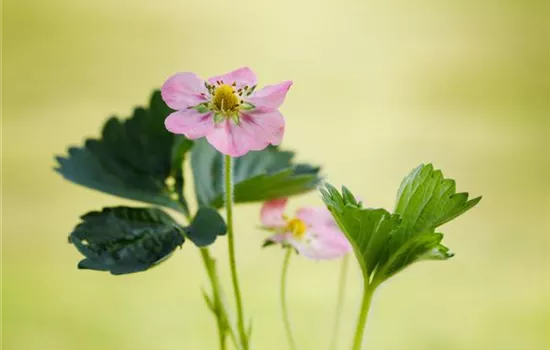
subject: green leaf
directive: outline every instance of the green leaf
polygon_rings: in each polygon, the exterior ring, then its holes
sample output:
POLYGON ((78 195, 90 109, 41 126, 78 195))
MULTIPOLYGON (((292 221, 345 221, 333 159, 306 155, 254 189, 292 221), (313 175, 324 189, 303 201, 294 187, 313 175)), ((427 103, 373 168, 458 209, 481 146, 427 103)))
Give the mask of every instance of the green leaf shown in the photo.
POLYGON ((423 260, 444 260, 453 256, 453 255, 448 248, 440 244, 444 234, 439 233, 427 232, 426 233, 418 234, 410 238, 396 250, 392 252, 388 260, 378 274, 378 279, 387 279, 415 262, 423 260))
POLYGON ((213 243, 219 235, 225 235, 227 228, 224 220, 215 209, 207 207, 200 207, 190 226, 185 228, 186 235, 196 246, 201 247, 207 246, 213 243))
POLYGON ((69 239, 86 258, 78 264, 78 268, 104 271, 109 271, 115 275, 126 274, 145 270, 157 264, 167 258, 176 248, 184 243, 183 228, 176 223, 169 215, 156 208, 144 208, 115 207, 111 208, 105 208, 100 212, 94 211, 88 213, 81 217, 82 221, 71 233, 69 239))
POLYGON ((383 209, 375 209, 361 208, 350 191, 344 188, 341 195, 331 184, 326 184, 324 189, 321 189, 322 197, 327 207, 343 232, 347 237, 361 266, 365 278, 370 279, 373 273, 378 267, 379 257, 383 252, 391 234, 399 227, 399 218, 383 209))
MULTIPOLYGON (((294 164, 292 160, 294 156, 294 152, 282 151, 274 147, 269 147, 261 151, 250 152, 244 156, 234 159, 233 182, 235 203, 255 202, 290 196, 307 192, 316 188, 320 180, 319 173, 320 168, 304 164, 294 164)), ((200 206, 211 206, 217 208, 224 207, 223 155, 210 146, 207 140, 203 139, 196 142, 191 153, 191 163, 193 171, 197 199, 200 206)))
POLYGON ((58 164, 56 171, 68 180, 86 187, 121 197, 144 202, 160 205, 188 213, 187 203, 181 194, 184 182, 182 167, 183 158, 192 145, 191 141, 168 132, 164 126, 164 118, 173 111, 163 101, 158 90, 153 93, 149 108, 136 108, 130 118, 122 121, 114 117, 110 118, 103 127, 101 139, 88 139, 83 147, 73 147, 68 150, 68 156, 56 157, 58 164))
POLYGON ((426 165, 421 165, 413 170, 403 181, 398 192, 395 213, 400 215, 402 222, 402 229, 409 234, 433 230, 437 227, 455 218, 475 206, 481 200, 481 196, 468 201, 468 193, 456 193, 456 186, 454 180, 444 178, 441 170, 435 170, 431 164, 426 165))
POLYGON ((341 193, 328 183, 321 191, 325 204, 351 243, 362 268, 365 278, 372 282, 379 284, 415 262, 423 260, 446 260, 454 255, 446 246, 441 244, 443 233, 435 233, 436 228, 467 211, 478 203, 482 197, 468 200, 468 193, 456 193, 455 180, 445 179, 440 170, 434 170, 432 165, 421 165, 410 173, 404 180, 399 190, 396 209, 394 215, 383 209, 362 209, 362 204, 357 202, 354 195, 344 186, 341 193))

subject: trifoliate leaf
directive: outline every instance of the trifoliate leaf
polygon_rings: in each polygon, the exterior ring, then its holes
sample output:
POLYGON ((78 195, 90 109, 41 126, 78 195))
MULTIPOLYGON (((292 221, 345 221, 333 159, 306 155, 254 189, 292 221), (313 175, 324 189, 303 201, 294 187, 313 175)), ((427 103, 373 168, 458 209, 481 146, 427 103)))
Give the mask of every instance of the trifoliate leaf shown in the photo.
POLYGON ((83 147, 69 148, 67 157, 57 156, 58 166, 55 170, 68 180, 86 187, 130 199, 164 206, 188 213, 187 204, 181 193, 184 181, 182 171, 183 156, 192 147, 192 142, 181 136, 170 133, 165 129, 164 120, 172 111, 163 101, 158 90, 153 93, 149 108, 136 108, 130 119, 122 120, 113 117, 104 124, 101 139, 88 139, 83 147))
POLYGON ((82 222, 76 226, 69 239, 86 258, 78 264, 78 268, 108 271, 115 275, 126 274, 145 270, 162 261, 170 255, 176 248, 184 243, 184 228, 178 225, 170 216, 159 209, 151 208, 114 207, 88 213, 81 217, 82 222))
MULTIPOLYGON (((234 198, 236 203, 263 201, 281 197, 286 197, 307 192, 315 188, 320 181, 319 172, 320 168, 304 164, 294 164, 292 160, 294 156, 294 152, 282 151, 272 146, 261 151, 250 152, 244 156, 232 159, 234 163, 233 170, 234 198)), ((223 155, 216 151, 206 140, 202 139, 196 142, 191 153, 191 162, 194 178, 196 195, 199 205, 220 208, 224 205, 224 192, 223 155)))
POLYGON ((185 228, 186 235, 193 243, 199 247, 207 246, 213 243, 219 235, 225 235, 227 228, 224 220, 215 209, 207 207, 200 207, 190 226, 185 228))
POLYGON ((354 195, 344 187, 341 193, 328 183, 321 191, 325 203, 342 230, 351 242, 366 279, 377 284, 382 282, 413 263, 422 260, 444 260, 453 256, 452 252, 442 244, 443 234, 434 232, 437 227, 460 215, 477 204, 482 197, 468 200, 468 193, 456 193, 454 180, 445 179, 440 170, 434 170, 432 165, 422 165, 410 173, 404 180, 399 190, 395 213, 391 214, 383 209, 365 209, 356 200, 354 195))

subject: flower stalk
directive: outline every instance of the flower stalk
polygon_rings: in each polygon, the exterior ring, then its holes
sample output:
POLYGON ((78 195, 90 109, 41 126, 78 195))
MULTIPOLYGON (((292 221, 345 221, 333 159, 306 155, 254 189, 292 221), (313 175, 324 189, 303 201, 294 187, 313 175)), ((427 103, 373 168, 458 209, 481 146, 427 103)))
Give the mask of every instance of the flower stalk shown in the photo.
MULTIPOLYGON (((236 349, 240 350, 241 348, 229 316, 228 307, 224 301, 222 286, 219 280, 217 272, 214 258, 212 258, 208 247, 200 248, 201 257, 209 279, 211 284, 213 301, 213 311, 216 317, 216 320, 218 332, 219 346, 220 350, 224 350, 227 348, 226 343, 226 336, 229 334, 236 349)), ((191 216, 187 213, 183 213, 188 223, 192 221, 191 216)))
POLYGON ((280 287, 280 294, 281 308, 285 334, 289 348, 291 350, 295 350, 297 349, 295 341, 293 336, 291 324, 289 315, 288 310, 286 294, 288 268, 293 249, 292 247, 287 247, 287 251, 284 258, 283 263, 281 276, 280 287))
POLYGON ((225 202, 227 227, 228 247, 231 276, 236 304, 237 314, 237 326, 241 345, 244 350, 248 350, 248 336, 245 327, 244 315, 242 299, 238 278, 234 240, 233 219, 233 190, 232 167, 232 157, 228 155, 224 155, 225 165, 225 202))
POLYGON ((211 256, 208 248, 201 248, 200 251, 202 259, 212 286, 213 310, 216 317, 218 331, 219 345, 220 350, 224 350, 227 349, 226 341, 227 335, 229 335, 236 349, 241 349, 237 336, 231 321, 227 305, 224 300, 223 292, 216 269, 215 261, 211 256))
POLYGON ((346 254, 342 259, 339 279, 337 301, 335 312, 333 330, 330 346, 330 350, 337 350, 340 329, 343 309, 347 278, 347 273, 349 262, 349 254, 346 254))

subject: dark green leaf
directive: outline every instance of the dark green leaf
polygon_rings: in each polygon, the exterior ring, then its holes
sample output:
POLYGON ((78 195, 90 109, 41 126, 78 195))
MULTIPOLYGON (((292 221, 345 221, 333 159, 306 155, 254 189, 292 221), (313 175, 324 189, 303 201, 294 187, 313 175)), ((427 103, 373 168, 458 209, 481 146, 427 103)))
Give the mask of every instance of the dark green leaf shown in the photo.
POLYGON ((168 215, 159 209, 151 208, 114 207, 88 213, 81 217, 82 221, 71 234, 69 239, 86 258, 79 263, 78 267, 82 269, 90 269, 102 271, 109 271, 115 275, 137 272, 145 270, 167 258, 176 248, 184 243, 183 229, 168 215))
POLYGON ((66 157, 57 157, 58 165, 56 169, 66 180, 97 190, 125 198, 169 207, 187 213, 187 203, 181 194, 184 182, 182 170, 183 157, 193 143, 183 137, 171 134, 164 128, 164 118, 173 111, 162 101, 159 91, 153 93, 149 108, 136 108, 130 118, 122 121, 114 117, 108 120, 103 127, 101 139, 88 139, 83 147, 70 148, 66 157))
POLYGON ((199 247, 203 247, 212 244, 216 240, 217 236, 223 235, 228 231, 224 220, 215 209, 207 207, 200 207, 190 226, 186 227, 185 230, 187 236, 193 243, 199 247))
MULTIPOLYGON (((307 192, 315 188, 319 182, 319 168, 304 164, 294 164, 292 160, 294 156, 294 152, 281 151, 274 147, 270 147, 262 151, 256 151, 250 152, 243 157, 235 158, 233 174, 235 202, 239 203, 263 201, 281 197, 286 197, 307 192)), ((196 142, 191 153, 191 160, 198 203, 202 206, 210 206, 220 209, 224 204, 223 195, 224 191, 223 156, 203 139, 196 142)))

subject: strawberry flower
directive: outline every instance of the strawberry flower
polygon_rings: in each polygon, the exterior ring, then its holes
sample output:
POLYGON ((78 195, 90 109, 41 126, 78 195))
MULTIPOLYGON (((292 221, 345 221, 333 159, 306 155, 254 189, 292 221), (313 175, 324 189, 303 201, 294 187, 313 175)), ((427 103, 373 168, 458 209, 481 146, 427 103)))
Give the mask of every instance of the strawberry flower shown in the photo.
POLYGON ((205 81, 192 72, 178 73, 168 79, 161 89, 162 97, 169 107, 176 110, 165 119, 165 127, 172 133, 185 135, 188 139, 197 139, 205 136, 209 143, 221 153, 234 157, 242 156, 252 150, 262 150, 270 144, 277 145, 281 142, 284 133, 285 125, 284 116, 277 110, 283 102, 292 82, 287 81, 274 85, 269 85, 257 91, 256 86, 256 76, 247 66, 226 74, 213 77, 205 81))
POLYGON ((271 231, 273 234, 267 241, 269 242, 292 246, 302 255, 310 259, 319 260, 338 258, 345 255, 351 250, 351 246, 345 236, 338 227, 331 214, 326 207, 305 207, 298 210, 295 217, 291 218, 287 217, 284 213, 287 202, 286 198, 270 200, 264 204, 261 210, 261 221, 264 229, 271 231))

